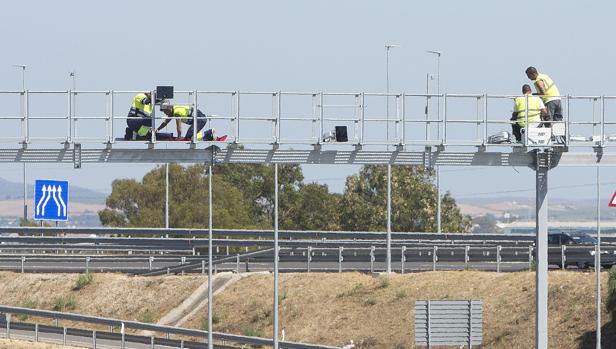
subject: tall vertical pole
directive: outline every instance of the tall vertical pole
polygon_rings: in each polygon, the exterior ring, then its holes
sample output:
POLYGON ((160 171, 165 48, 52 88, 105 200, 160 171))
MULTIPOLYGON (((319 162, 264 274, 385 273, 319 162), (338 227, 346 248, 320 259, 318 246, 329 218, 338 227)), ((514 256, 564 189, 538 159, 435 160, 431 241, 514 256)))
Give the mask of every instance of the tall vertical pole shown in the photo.
POLYGON ((548 158, 548 154, 537 152, 536 157, 536 247, 536 332, 536 349, 548 349, 548 247, 547 243, 548 209, 548 173, 549 167, 548 158))
MULTIPOLYGON (((23 216, 24 224, 26 224, 28 218, 27 193, 27 180, 26 182, 27 174, 27 167, 25 161, 23 164, 23 216)), ((13 66, 21 69, 21 88, 23 92, 22 103, 22 116, 25 116, 26 104, 25 106, 26 101, 25 92, 26 89, 25 80, 26 65, 15 65, 13 66)))
POLYGON ((213 229, 213 211, 212 207, 213 203, 212 196, 212 164, 209 165, 208 184, 208 198, 209 202, 208 207, 209 212, 208 233, 208 303, 208 349, 213 349, 213 326, 212 313, 213 309, 212 276, 212 270, 213 258, 212 253, 213 245, 212 247, 213 229))
POLYGON ((386 243, 387 247, 387 259, 386 263, 387 263, 386 271, 388 274, 391 273, 391 182, 392 178, 391 169, 391 164, 388 164, 387 167, 387 235, 386 239, 387 239, 386 243))
POLYGON ((596 348, 599 349, 601 348, 601 282, 601 230, 600 221, 601 217, 600 206, 600 202, 601 198, 600 193, 600 168, 597 164, 596 171, 596 180, 597 182, 596 187, 597 203, 596 201, 597 211, 597 237, 596 260, 595 264, 596 280, 596 348))
MULTIPOLYGON (((389 125, 390 127, 389 118, 389 102, 390 98, 389 93, 390 92, 389 85, 389 52, 391 48, 399 47, 399 45, 389 44, 385 44, 386 52, 386 95, 387 93, 386 100, 386 141, 389 142, 389 125)), ((387 147, 388 147, 389 150, 389 144, 387 147)))
POLYGON ((386 126, 386 140, 388 143, 389 139, 389 91, 390 93, 389 86, 389 55, 390 47, 389 45, 385 45, 386 49, 386 95, 387 93, 386 100, 386 121, 387 119, 386 126))
POLYGON ((166 163, 165 170, 165 185, 166 183, 165 190, 165 228, 168 229, 169 227, 169 163, 166 163))
MULTIPOLYGON (((436 165, 437 189, 437 231, 439 234, 442 233, 441 219, 442 215, 441 208, 441 198, 440 175, 440 167, 436 165)), ((438 119, 440 122, 440 60, 441 54, 440 51, 437 55, 437 92, 438 96, 437 111, 438 119)))
POLYGON ((442 233, 441 209, 441 196, 440 175, 440 170, 439 166, 435 167, 436 172, 436 176, 437 198, 437 231, 438 233, 442 233))
POLYGON ((74 70, 69 73, 69 77, 71 77, 72 83, 72 91, 73 95, 71 101, 72 101, 73 121, 73 137, 77 137, 77 120, 78 122, 77 113, 77 95, 75 94, 76 86, 76 71, 74 70))
MULTIPOLYGON (((440 51, 428 50, 427 53, 436 55, 437 61, 437 119, 439 123, 437 129, 437 133, 439 139, 440 137, 440 131, 441 127, 440 120, 441 122, 440 115, 440 59, 442 52, 440 51)), ((440 172, 438 164, 435 168, 436 174, 437 198, 436 212, 437 218, 437 232, 440 233, 442 232, 441 221, 441 199, 440 176, 440 172)))
POLYGON ((273 348, 278 349, 279 347, 278 333, 279 323, 278 314, 279 306, 278 302, 279 272, 279 252, 278 229, 278 219, 279 221, 278 212, 279 203, 278 194, 278 164, 274 163, 274 183, 275 187, 274 196, 274 267, 274 294, 273 325, 273 348))

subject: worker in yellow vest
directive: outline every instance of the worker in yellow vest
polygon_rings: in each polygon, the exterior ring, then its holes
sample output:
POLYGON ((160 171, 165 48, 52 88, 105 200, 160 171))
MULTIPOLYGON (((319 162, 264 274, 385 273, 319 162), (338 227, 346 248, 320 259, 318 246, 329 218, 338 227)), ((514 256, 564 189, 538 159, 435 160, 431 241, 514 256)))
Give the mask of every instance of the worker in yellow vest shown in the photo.
POLYGON ((178 138, 185 140, 191 140, 194 132, 197 132, 197 140, 214 141, 222 141, 226 140, 227 136, 219 137, 215 137, 213 128, 205 131, 206 132, 201 132, 207 121, 206 115, 201 111, 197 109, 196 122, 197 120, 196 131, 195 129, 193 113, 194 113, 193 108, 187 105, 174 105, 167 101, 163 101, 161 104, 160 109, 168 118, 164 120, 158 128, 157 131, 159 131, 165 127, 173 118, 176 120, 176 126, 178 138), (182 123, 186 124, 190 126, 187 131, 184 137, 182 139, 182 123))
POLYGON ((135 96, 132 101, 131 107, 127 116, 127 126, 125 136, 125 140, 131 140, 137 137, 145 139, 147 139, 151 130, 152 122, 151 116, 152 108, 151 94, 148 92, 140 93, 135 96), (133 135, 137 136, 133 137, 133 135))
POLYGON ((531 94, 532 90, 528 84, 524 84, 522 87, 523 96, 517 97, 514 100, 514 111, 510 120, 513 121, 512 126, 512 132, 518 142, 521 142, 521 129, 526 127, 526 120, 532 126, 541 127, 541 120, 543 116, 547 116, 547 111, 542 99, 531 94))
MULTIPOLYGON (((535 67, 530 66, 526 70, 526 74, 529 79, 532 80, 536 88, 536 92, 535 95, 540 95, 548 111, 548 120, 557 121, 562 121, 563 118, 560 93, 555 83, 547 74, 539 73, 535 67)), ((544 126, 550 127, 549 122, 544 126)))

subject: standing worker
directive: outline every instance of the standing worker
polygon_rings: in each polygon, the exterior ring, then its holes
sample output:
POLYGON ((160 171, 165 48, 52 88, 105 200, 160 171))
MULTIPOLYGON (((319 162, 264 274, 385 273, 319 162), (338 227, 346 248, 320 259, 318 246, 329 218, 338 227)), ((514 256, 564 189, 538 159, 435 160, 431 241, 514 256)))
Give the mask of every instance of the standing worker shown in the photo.
POLYGON ((225 141, 227 137, 226 136, 218 137, 214 137, 214 129, 209 129, 203 133, 201 130, 205 125, 207 121, 206 116, 203 112, 197 109, 197 113, 196 120, 197 120, 196 131, 195 130, 193 112, 194 112, 193 108, 187 105, 174 105, 167 101, 163 101, 161 104, 160 109, 168 118, 164 120, 158 128, 157 131, 159 131, 165 127, 172 119, 170 118, 175 118, 178 138, 182 138, 182 122, 190 126, 183 138, 185 140, 191 140, 193 136, 193 132, 197 132, 197 140, 214 141, 225 141))
MULTIPOLYGON (((536 94, 541 96, 549 115, 549 120, 556 121, 562 121, 563 119, 560 93, 555 83, 547 74, 539 73, 535 67, 530 66, 526 70, 526 74, 529 79, 533 81, 536 88, 536 94)), ((549 122, 546 126, 550 126, 549 122)))
POLYGON ((521 129, 526 127, 526 120, 528 120, 529 124, 533 126, 540 126, 541 118, 548 115, 547 113, 546 107, 539 97, 531 95, 532 91, 530 85, 524 84, 522 87, 523 96, 517 97, 514 100, 514 111, 510 120, 517 122, 512 123, 512 132, 518 142, 521 142, 521 129), (528 117, 526 117, 526 113, 528 110, 528 117), (528 99, 528 107, 526 102, 528 99))
POLYGON ((148 139, 148 135, 151 131, 152 122, 151 115, 153 105, 151 99, 151 93, 147 92, 137 94, 133 99, 127 118, 127 126, 125 136, 125 140, 132 140, 137 138, 148 139))

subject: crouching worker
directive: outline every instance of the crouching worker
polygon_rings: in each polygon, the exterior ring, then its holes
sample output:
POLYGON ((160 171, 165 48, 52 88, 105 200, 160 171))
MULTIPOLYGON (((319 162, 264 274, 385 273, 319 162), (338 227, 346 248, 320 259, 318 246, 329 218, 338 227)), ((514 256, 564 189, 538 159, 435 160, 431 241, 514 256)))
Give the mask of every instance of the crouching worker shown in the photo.
POLYGON ((146 139, 151 130, 152 122, 151 116, 152 108, 151 94, 148 92, 137 94, 133 99, 127 118, 127 126, 125 136, 125 140, 131 140, 135 139, 134 134, 136 134, 138 138, 146 139))
POLYGON ((203 140, 208 141, 224 141, 227 136, 219 137, 214 137, 214 130, 211 129, 201 132, 207 121, 206 115, 201 111, 197 109, 196 121, 197 125, 194 125, 193 108, 187 105, 174 105, 167 101, 163 101, 161 104, 160 109, 168 118, 164 120, 158 128, 157 131, 159 131, 165 127, 172 119, 170 118, 175 118, 177 131, 178 140, 191 140, 194 132, 197 132, 196 139, 199 141, 203 140), (182 138, 182 123, 186 124, 190 126, 182 138))
POLYGON ((522 88, 523 96, 514 98, 514 111, 510 120, 515 121, 512 125, 512 132, 515 137, 517 142, 521 142, 521 129, 526 128, 526 119, 532 127, 541 127, 540 123, 542 119, 548 117, 548 114, 545 106, 540 98, 532 95, 531 87, 526 83, 522 88), (528 117, 526 117, 526 113, 528 110, 528 117), (526 104, 528 99, 528 107, 526 104))

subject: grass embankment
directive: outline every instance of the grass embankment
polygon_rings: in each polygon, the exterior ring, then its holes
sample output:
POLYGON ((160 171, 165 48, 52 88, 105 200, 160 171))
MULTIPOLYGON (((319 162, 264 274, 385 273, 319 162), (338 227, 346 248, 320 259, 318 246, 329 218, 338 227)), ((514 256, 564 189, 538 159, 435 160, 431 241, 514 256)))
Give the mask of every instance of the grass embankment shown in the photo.
MULTIPOLYGON (((453 271, 393 275, 388 278, 356 273, 338 273, 282 274, 280 282, 280 325, 286 331, 286 340, 337 345, 347 344, 352 340, 361 348, 414 348, 414 302, 418 299, 482 299, 484 306, 484 343, 486 348, 534 348, 534 312, 535 306, 534 273, 497 273, 466 271, 453 271)), ((0 299, 3 304, 50 309, 58 308, 77 313, 142 321, 154 322, 171 309, 178 305, 207 279, 200 276, 168 276, 148 278, 109 274, 94 274, 93 280, 77 282, 79 276, 74 274, 32 274, 0 273, 0 299)), ((549 273, 549 314, 550 348, 594 348, 595 290, 595 275, 591 273, 554 271, 549 273)), ((214 300, 214 330, 247 335, 270 336, 272 329, 272 275, 253 275, 230 286, 214 300)), ((616 347, 616 338, 612 325, 605 325, 603 333, 604 347, 616 347)), ((183 326, 203 329, 206 309, 183 326)), ((603 273, 603 301, 607 298, 607 273, 603 273)), ((603 322, 608 322, 611 318, 603 310, 603 322)))
MULTIPOLYGON (((2 304, 7 305, 41 309, 63 311, 98 316, 145 322, 155 323, 166 313, 177 306, 208 278, 200 276, 191 276, 132 277, 120 274, 90 274, 90 277, 74 274, 22 274, 3 272, 0 276, 0 299, 2 304)), ((50 319, 36 319, 40 323, 51 323, 50 319)), ((20 320, 27 320, 22 317, 16 317, 20 320)), ((63 322, 69 327, 69 322, 63 322)))
MULTIPOLYGON (((353 340, 361 348, 414 348, 414 304, 416 299, 483 299, 485 348, 534 348, 535 288, 534 273, 498 273, 463 271, 449 272, 429 272, 377 278, 360 273, 328 274, 283 274, 280 281, 280 327, 285 329, 287 340, 336 345, 346 344, 353 340)), ((549 273, 549 327, 551 348, 586 348, 594 336, 595 302, 595 274, 553 271, 549 273)), ((270 336, 272 331, 272 275, 248 277, 231 286, 215 299, 214 309, 217 319, 214 330, 242 334, 258 334, 270 336)), ((204 321, 203 311, 198 317, 188 322, 193 327, 199 327, 204 321)), ((609 320, 607 313, 603 310, 603 321, 609 320)), ((603 273, 604 287, 608 274, 603 273)), ((611 347, 616 345, 612 338, 611 347)))

